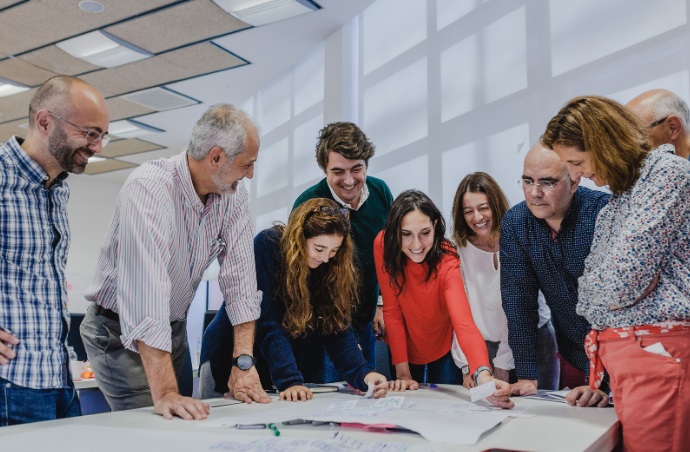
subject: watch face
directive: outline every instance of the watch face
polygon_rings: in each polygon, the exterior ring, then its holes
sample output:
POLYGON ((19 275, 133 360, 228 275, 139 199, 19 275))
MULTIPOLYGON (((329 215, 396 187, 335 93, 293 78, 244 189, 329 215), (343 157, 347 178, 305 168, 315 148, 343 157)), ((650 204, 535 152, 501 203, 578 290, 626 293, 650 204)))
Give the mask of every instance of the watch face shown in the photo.
POLYGON ((242 370, 247 370, 251 368, 254 364, 254 358, 251 356, 247 354, 240 354, 236 359, 236 366, 242 370))

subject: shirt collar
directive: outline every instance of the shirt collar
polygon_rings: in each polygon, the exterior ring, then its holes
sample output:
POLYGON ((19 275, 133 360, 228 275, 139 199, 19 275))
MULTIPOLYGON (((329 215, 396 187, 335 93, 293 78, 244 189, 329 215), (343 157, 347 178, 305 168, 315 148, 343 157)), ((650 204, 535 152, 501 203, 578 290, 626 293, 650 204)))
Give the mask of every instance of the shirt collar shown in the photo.
POLYGON ((329 189, 335 201, 342 205, 342 206, 347 208, 351 210, 355 210, 356 211, 360 209, 369 196, 369 191, 366 182, 363 185, 360 197, 360 201, 357 208, 355 209, 349 204, 340 199, 327 181, 326 181, 329 189))
MULTIPOLYGON (((21 168, 24 175, 30 180, 38 184, 43 184, 50 178, 47 172, 34 160, 29 156, 21 146, 25 139, 14 135, 6 144, 10 151, 10 155, 13 157, 19 168, 21 168)), ((56 176, 55 180, 51 186, 59 185, 67 178, 68 174, 66 171, 63 171, 56 176)))

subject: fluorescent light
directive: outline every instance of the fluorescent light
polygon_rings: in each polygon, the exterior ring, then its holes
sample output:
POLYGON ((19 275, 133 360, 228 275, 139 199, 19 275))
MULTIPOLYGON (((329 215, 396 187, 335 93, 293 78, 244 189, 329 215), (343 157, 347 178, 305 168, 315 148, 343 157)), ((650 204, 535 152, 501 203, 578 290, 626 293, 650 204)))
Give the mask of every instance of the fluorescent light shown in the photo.
POLYGON ((102 31, 94 31, 60 42, 56 44, 60 49, 73 56, 98 66, 110 68, 137 61, 150 57, 152 54, 147 52, 102 31))
POLYGON ((257 26, 263 25, 297 16, 314 11, 320 8, 310 0, 213 0, 216 4, 235 17, 250 25, 257 26))
POLYGON ((22 92, 28 90, 29 88, 20 84, 13 82, 0 78, 0 97, 8 96, 22 92))
POLYGON ((142 123, 134 120, 122 120, 110 123, 108 131, 109 135, 113 135, 122 138, 135 138, 155 133, 163 132, 163 130, 142 123))
POLYGON ((88 159, 88 163, 94 163, 104 161, 107 159, 105 158, 96 156, 92 156, 88 159))

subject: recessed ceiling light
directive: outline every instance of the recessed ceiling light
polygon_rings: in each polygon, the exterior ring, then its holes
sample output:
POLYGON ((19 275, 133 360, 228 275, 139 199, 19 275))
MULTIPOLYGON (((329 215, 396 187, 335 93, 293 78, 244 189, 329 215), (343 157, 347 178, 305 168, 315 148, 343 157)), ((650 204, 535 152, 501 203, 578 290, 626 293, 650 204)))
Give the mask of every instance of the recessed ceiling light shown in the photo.
POLYGON ((183 95, 167 88, 157 87, 119 96, 126 100, 143 106, 155 111, 162 111, 179 108, 200 103, 201 102, 183 95))
POLYGON ((108 131, 109 135, 113 135, 122 138, 134 138, 156 133, 163 132, 164 130, 151 126, 147 125, 135 120, 121 120, 110 123, 108 131))
POLYGON ((110 68, 137 61, 150 57, 152 54, 141 49, 116 37, 102 31, 94 31, 60 42, 56 44, 60 49, 73 56, 98 66, 110 68))
POLYGON ((88 160, 89 163, 94 163, 104 161, 106 160, 106 158, 95 156, 91 156, 88 160))
POLYGON ((7 80, 0 78, 0 97, 8 96, 22 92, 28 90, 29 88, 18 83, 7 80))
POLYGON ((317 10, 320 7, 310 0, 213 0, 216 4, 235 17, 250 25, 259 26, 293 17, 317 10))
POLYGON ((91 13, 101 13, 105 10, 105 6, 101 3, 97 1, 89 0, 83 0, 79 2, 78 7, 83 11, 91 13))

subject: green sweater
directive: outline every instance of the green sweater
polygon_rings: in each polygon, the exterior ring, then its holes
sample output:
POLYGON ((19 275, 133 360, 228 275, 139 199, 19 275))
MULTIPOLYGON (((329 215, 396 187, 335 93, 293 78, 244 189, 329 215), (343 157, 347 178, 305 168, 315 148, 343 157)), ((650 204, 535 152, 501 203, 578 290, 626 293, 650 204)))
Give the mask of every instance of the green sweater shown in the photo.
MULTIPOLYGON (((353 326, 360 327, 373 320, 375 313, 379 291, 374 262, 373 245, 375 237, 383 229, 393 198, 389 188, 384 181, 367 175, 366 183, 369 191, 369 196, 359 210, 350 210, 350 217, 353 242, 355 247, 357 259, 357 266, 360 273, 360 304, 353 316, 353 326)), ((334 199, 325 178, 301 194, 294 203, 293 209, 309 199, 320 198, 334 199)))

